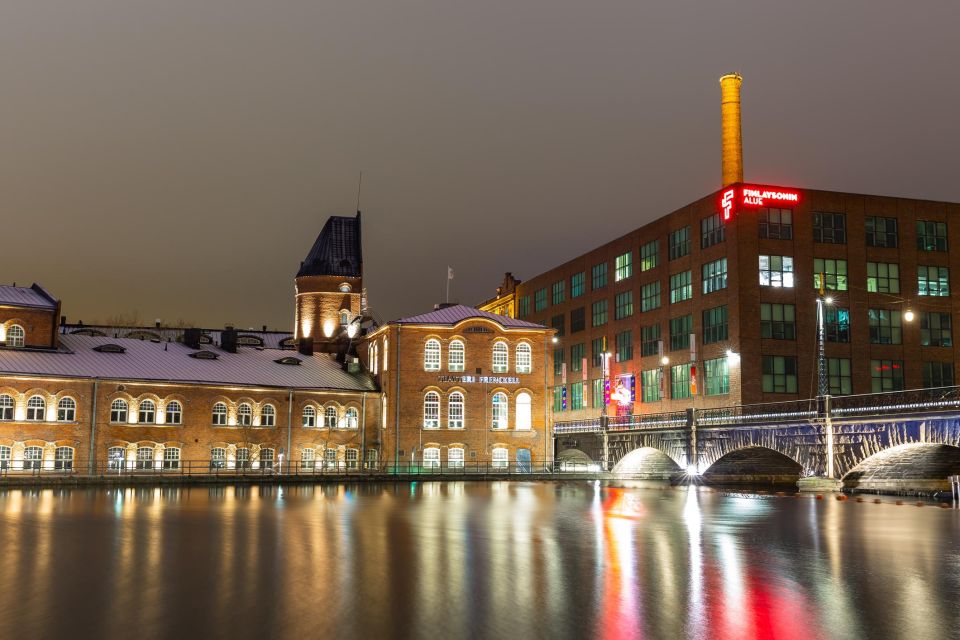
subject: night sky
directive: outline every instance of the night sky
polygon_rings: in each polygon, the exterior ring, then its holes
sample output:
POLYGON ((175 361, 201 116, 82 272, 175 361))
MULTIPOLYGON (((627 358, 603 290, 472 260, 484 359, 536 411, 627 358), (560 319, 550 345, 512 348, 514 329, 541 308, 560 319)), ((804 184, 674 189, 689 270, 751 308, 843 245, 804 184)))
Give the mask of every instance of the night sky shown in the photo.
POLYGON ((505 270, 526 279, 720 187, 719 75, 736 70, 743 74, 744 155, 747 181, 960 202, 960 36, 960 2, 592 2, 560 0, 407 1, 235 0, 5 0, 0 7, 0 282, 42 283, 62 299, 70 321, 125 318, 290 329, 293 322, 293 276, 328 215, 353 215, 362 169, 366 283, 373 312, 383 320, 427 310, 443 297, 447 264, 456 270, 452 297, 471 305, 493 295, 505 270))

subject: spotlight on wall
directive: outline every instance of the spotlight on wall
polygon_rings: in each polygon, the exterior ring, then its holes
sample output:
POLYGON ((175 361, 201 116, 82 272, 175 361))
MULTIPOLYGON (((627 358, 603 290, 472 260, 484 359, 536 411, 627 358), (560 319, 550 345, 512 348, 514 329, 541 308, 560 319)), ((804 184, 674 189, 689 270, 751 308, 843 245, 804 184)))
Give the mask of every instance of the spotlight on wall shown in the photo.
POLYGON ((740 355, 732 350, 727 348, 726 352, 726 356, 729 364, 734 365, 738 363, 740 359, 740 355))
POLYGON ((332 336, 334 332, 335 326, 335 322, 331 319, 326 319, 323 324, 323 331, 324 335, 328 338, 332 336))
POLYGON ((688 465, 687 470, 687 475, 690 476, 695 476, 699 475, 699 473, 696 465, 688 465))

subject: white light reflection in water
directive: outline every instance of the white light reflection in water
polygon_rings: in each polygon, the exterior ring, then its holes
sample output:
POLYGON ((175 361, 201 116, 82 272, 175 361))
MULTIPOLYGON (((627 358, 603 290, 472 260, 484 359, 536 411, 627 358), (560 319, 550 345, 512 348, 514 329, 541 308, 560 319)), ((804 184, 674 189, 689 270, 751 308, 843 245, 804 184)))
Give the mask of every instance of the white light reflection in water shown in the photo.
POLYGON ((686 526, 687 532, 689 553, 688 604, 688 624, 691 631, 696 633, 706 629, 708 622, 705 609, 703 577, 703 557, 701 543, 701 534, 702 518, 699 501, 699 489, 692 485, 687 488, 687 493, 683 510, 683 521, 686 526))

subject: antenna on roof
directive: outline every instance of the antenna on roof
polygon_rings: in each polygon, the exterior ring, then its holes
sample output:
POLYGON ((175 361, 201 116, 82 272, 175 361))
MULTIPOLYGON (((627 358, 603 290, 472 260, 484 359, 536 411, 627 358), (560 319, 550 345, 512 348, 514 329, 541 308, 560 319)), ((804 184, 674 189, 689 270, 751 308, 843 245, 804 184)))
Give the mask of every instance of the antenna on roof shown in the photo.
POLYGON ((356 206, 356 210, 359 215, 360 212, 360 200, 362 184, 362 169, 359 174, 358 187, 356 206))

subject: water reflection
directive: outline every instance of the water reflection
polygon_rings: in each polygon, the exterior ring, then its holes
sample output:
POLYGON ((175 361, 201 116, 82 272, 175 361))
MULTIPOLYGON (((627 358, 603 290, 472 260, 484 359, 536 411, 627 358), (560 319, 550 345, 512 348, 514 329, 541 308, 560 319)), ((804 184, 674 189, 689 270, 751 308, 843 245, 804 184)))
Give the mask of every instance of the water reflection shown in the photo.
POLYGON ((953 604, 960 591, 959 513, 952 510, 714 492, 709 490, 609 487, 594 483, 419 483, 411 484, 0 491, 0 616, 21 637, 245 637, 296 638, 311 637, 728 638, 956 637, 959 621, 953 604))

